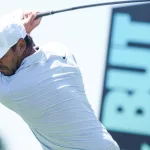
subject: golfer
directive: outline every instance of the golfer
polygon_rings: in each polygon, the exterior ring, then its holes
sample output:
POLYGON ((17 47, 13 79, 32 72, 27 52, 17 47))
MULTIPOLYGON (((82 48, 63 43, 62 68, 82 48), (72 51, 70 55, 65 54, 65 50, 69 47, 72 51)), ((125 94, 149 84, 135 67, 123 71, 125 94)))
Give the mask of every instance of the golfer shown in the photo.
POLYGON ((56 43, 48 44, 42 47, 35 45, 30 35, 31 31, 37 27, 40 23, 42 19, 35 19, 37 12, 25 12, 23 20, 3 19, 0 20, 0 102, 7 107, 20 115, 29 126, 34 135, 41 144, 43 150, 120 150, 118 145, 96 117, 87 99, 85 92, 81 73, 74 56, 65 46, 56 43))

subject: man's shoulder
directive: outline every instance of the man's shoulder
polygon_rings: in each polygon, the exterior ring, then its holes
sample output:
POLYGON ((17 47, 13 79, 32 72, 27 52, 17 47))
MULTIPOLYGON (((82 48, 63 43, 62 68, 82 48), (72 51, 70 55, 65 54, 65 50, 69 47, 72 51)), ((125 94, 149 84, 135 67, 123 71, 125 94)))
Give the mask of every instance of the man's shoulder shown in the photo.
POLYGON ((42 46, 41 47, 41 48, 44 52, 45 53, 47 58, 49 58, 50 55, 60 56, 62 57, 66 57, 72 59, 73 59, 73 62, 74 60, 77 65, 77 62, 75 56, 71 50, 66 45, 59 42, 57 42, 53 41, 55 42, 50 42, 42 46))
POLYGON ((47 55, 51 54, 61 56, 66 56, 67 52, 68 54, 68 50, 67 46, 66 46, 63 44, 59 42, 57 42, 53 41, 55 42, 50 42, 46 44, 45 43, 42 47, 41 45, 41 49, 45 52, 44 53, 47 55))

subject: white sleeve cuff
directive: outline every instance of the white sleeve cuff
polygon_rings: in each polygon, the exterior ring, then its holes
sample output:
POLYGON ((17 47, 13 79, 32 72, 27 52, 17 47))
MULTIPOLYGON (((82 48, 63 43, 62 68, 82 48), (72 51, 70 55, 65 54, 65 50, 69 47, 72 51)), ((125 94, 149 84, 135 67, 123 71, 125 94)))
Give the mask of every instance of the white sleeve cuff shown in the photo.
POLYGON ((23 15, 24 13, 23 9, 18 9, 13 11, 8 14, 4 15, 1 19, 7 21, 19 21, 23 19, 23 15))

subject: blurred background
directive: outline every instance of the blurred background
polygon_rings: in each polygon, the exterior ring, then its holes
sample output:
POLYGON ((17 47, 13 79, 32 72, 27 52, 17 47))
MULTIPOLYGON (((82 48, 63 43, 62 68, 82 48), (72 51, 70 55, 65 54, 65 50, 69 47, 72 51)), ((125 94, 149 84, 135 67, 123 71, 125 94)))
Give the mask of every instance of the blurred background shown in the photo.
MULTIPOLYGON (((35 30, 31 34, 34 40, 37 45, 42 45, 52 41, 57 41, 66 45, 75 55, 78 63, 81 69, 85 86, 85 90, 89 101, 98 119, 102 122, 118 143, 122 150, 150 150, 150 85, 150 76, 149 72, 150 66, 150 8, 150 3, 141 3, 141 4, 106 6, 80 10, 58 14, 52 16, 44 17, 40 26, 35 30)), ((30 149, 43 150, 33 135, 27 125, 20 116, 0 104, 0 150, 25 150, 30 149)), ((74 0, 66 0, 62 1, 58 0, 12 0, 14 1, 6 0, 1 5, 0 17, 7 13, 19 8, 30 10, 43 11, 61 9, 81 5, 103 2, 111 2, 107 0, 84 0, 80 1, 74 0)))

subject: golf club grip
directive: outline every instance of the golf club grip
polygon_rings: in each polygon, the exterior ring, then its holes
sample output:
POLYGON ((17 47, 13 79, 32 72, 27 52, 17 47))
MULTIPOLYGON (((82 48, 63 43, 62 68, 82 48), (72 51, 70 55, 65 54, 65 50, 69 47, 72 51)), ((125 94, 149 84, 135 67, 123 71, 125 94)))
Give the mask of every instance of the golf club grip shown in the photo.
POLYGON ((37 14, 37 15, 35 19, 46 16, 54 14, 53 13, 53 11, 46 11, 48 12, 44 12, 37 14))

